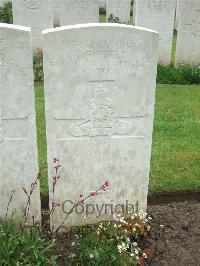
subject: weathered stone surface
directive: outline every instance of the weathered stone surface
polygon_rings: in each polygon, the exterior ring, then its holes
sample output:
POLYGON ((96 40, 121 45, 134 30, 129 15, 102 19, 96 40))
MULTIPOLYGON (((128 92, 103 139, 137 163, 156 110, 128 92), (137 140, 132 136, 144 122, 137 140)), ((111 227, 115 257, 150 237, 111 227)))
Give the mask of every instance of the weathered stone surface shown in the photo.
POLYGON ((175 24, 175 28, 177 31, 178 27, 179 15, 179 4, 180 0, 176 0, 176 13, 175 24))
POLYGON ((120 23, 122 23, 129 24, 130 20, 130 14, 131 0, 107 0, 107 21, 108 21, 111 15, 115 18, 118 18, 120 23))
POLYGON ((54 25, 59 26, 60 24, 60 7, 62 6, 62 2, 65 0, 54 0, 53 3, 53 9, 54 21, 54 25))
POLYGON ((107 2, 107 0, 99 0, 99 7, 102 8, 106 8, 107 2))
POLYGON ((155 30, 159 33, 159 63, 164 64, 170 64, 171 58, 172 45, 173 35, 174 23, 175 13, 176 1, 172 0, 136 0, 136 15, 135 24, 138 26, 144 27, 155 30))
POLYGON ((31 30, 32 40, 32 45, 33 49, 40 48, 42 48, 42 41, 41 34, 42 30, 50 28, 54 27, 53 26, 53 9, 51 0, 13 0, 12 4, 13 16, 13 24, 24 26, 31 27, 32 31, 31 30))
POLYGON ((192 0, 183 0, 185 1, 180 1, 179 6, 179 14, 178 31, 176 49, 175 65, 182 64, 187 64, 196 65, 200 64, 200 1, 192 0))
POLYGON ((136 11, 136 4, 134 0, 132 12, 133 14, 133 20, 132 18, 133 25, 135 25, 135 21, 136 11))
MULTIPOLYGON (((0 217, 5 219, 6 210, 12 191, 15 190, 12 201, 9 208, 9 217, 13 209, 17 209, 14 218, 18 219, 22 218, 22 214, 26 203, 26 196, 22 189, 23 186, 29 192, 32 183, 36 180, 38 173, 37 140, 36 133, 34 94, 33 81, 32 58, 32 53, 30 43, 30 28, 23 27, 4 24, 0 24, 0 217)), ((35 216, 35 221, 40 220, 40 204, 39 183, 32 195, 31 202, 30 217, 35 216)))
POLYGON ((62 1, 62 5, 60 11, 60 25, 63 26, 86 23, 92 23, 99 22, 99 4, 98 0, 64 0, 66 1, 62 1))
MULTIPOLYGON (((81 193, 85 195, 95 190, 108 178, 112 184, 112 190, 100 193, 97 198, 88 200, 88 204, 97 204, 100 210, 103 204, 126 204, 126 200, 133 204, 139 201, 140 208, 145 209, 146 207, 150 162, 153 121, 158 45, 158 34, 153 31, 120 24, 105 24, 90 24, 65 27, 44 31, 44 67, 48 157, 49 173, 50 205, 52 201, 62 203, 66 200, 76 201, 81 193), (62 163, 61 177, 56 188, 55 197, 52 192, 52 176, 53 172, 51 162, 53 157, 59 157, 62 163)), ((73 214, 65 224, 74 225, 84 223, 85 209, 82 214, 73 214)), ((64 216, 61 206, 57 207, 51 223, 56 228, 64 216)), ((95 222, 111 215, 109 210, 106 216, 104 205, 101 216, 97 218, 98 212, 88 216, 86 222, 95 222)), ((68 201, 64 209, 68 212, 71 205, 68 201)))

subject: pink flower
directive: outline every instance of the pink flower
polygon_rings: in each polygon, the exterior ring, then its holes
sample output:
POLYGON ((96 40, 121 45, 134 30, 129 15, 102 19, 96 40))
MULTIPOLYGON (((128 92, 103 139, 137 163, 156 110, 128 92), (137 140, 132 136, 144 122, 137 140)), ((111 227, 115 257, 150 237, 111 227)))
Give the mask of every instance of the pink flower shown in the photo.
POLYGON ((84 199, 80 201, 81 204, 85 204, 85 203, 84 199))
POLYGON ((108 180, 106 180, 104 184, 106 187, 110 187, 111 185, 110 181, 108 180))
POLYGON ((60 160, 57 158, 53 158, 53 162, 54 164, 58 162, 60 160))
POLYGON ((89 195, 93 196, 97 196, 99 194, 96 192, 91 192, 91 194, 89 195))
POLYGON ((58 158, 54 158, 53 161, 54 168, 59 169, 57 168, 61 167, 61 164, 59 159, 58 158))

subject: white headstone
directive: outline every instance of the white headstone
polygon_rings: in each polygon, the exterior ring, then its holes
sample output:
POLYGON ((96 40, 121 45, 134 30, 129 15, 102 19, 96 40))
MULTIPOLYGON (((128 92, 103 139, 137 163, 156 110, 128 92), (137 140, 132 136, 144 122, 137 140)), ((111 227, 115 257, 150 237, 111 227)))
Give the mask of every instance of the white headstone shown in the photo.
POLYGON ((99 4, 100 8, 106 8, 106 4, 107 0, 99 0, 99 4))
POLYGON ((177 31, 178 27, 179 15, 179 4, 180 0, 176 0, 176 13, 175 24, 175 28, 177 31))
POLYGON ((174 22, 175 14, 176 0, 136 0, 136 12, 135 25, 155 30, 159 33, 159 63, 164 64, 170 64, 171 60, 172 43, 173 37, 174 22))
POLYGON ((13 14, 13 24, 24 26, 31 27, 32 31, 31 30, 32 40, 32 45, 33 49, 40 48, 42 48, 42 41, 41 34, 42 30, 50 28, 54 27, 53 26, 53 9, 51 0, 13 0, 12 6, 13 14))
POLYGON ((99 22, 99 4, 98 0, 66 0, 62 2, 62 5, 60 11, 60 25, 63 26, 76 24, 89 23, 94 23, 99 22))
POLYGON ((107 23, 112 15, 114 19, 118 18, 120 23, 122 23, 129 24, 130 20, 130 14, 131 0, 107 0, 107 23))
POLYGON ((133 16, 132 14, 133 18, 133 25, 135 25, 135 21, 136 11, 136 4, 134 0, 133 5, 132 12, 133 16))
MULTIPOLYGON (((32 64, 32 52, 30 44, 30 28, 23 27, 4 24, 0 24, 0 113, 0 217, 4 218, 6 213, 6 209, 13 189, 15 192, 9 208, 9 217, 13 209, 17 209, 14 218, 21 219, 27 198, 22 188, 24 187, 29 193, 32 183, 36 180, 38 173, 37 138, 36 133, 35 109, 34 98, 33 75, 32 64)), ((32 193, 31 202, 30 217, 34 216, 36 222, 41 218, 39 185, 38 183, 36 190, 32 193)))
POLYGON ((66 0, 53 0, 52 5, 53 3, 53 7, 54 21, 54 25, 59 26, 60 24, 60 8, 63 4, 62 3, 66 0))
POLYGON ((187 64, 196 65, 200 64, 200 1, 194 0, 183 0, 185 1, 180 1, 179 6, 179 16, 178 31, 176 48, 175 65, 182 64, 187 64))
MULTIPOLYGON (((120 24, 90 24, 65 27, 44 31, 44 67, 48 157, 49 175, 50 203, 53 199, 52 186, 52 157, 59 157, 62 163, 61 177, 56 188, 55 201, 61 203, 68 200, 64 207, 67 212, 72 204, 68 201, 76 201, 81 193, 85 195, 97 189, 106 179, 110 180, 113 188, 109 191, 100 193, 97 198, 88 200, 88 203, 98 204, 99 209, 104 204, 126 204, 126 200, 133 205, 138 199, 141 210, 146 208, 150 162, 156 78, 158 41, 158 34, 153 31, 120 24)), ((66 224, 76 225, 85 222, 81 219, 86 215, 85 211, 81 214, 72 214, 66 224)), ((62 207, 58 207, 51 222, 54 228, 58 226, 64 215, 62 207)), ((105 215, 105 205, 99 218, 97 213, 88 216, 86 222, 95 222, 105 217, 110 217, 110 208, 105 215)))

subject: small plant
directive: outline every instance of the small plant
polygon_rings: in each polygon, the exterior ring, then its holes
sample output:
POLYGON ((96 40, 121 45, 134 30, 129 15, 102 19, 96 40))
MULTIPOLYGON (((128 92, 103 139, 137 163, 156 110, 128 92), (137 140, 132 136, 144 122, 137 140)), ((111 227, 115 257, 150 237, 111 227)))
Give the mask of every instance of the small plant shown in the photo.
POLYGON ((11 220, 10 220, 5 223, 0 225, 0 265, 56 265, 57 256, 54 255, 55 251, 52 243, 45 241, 45 238, 41 234, 39 229, 37 226, 31 227, 30 232, 26 232, 22 233, 21 227, 16 224, 11 220))
POLYGON ((33 59, 33 65, 34 75, 34 79, 36 82, 41 81, 43 81, 43 55, 42 50, 38 49, 37 48, 34 52, 33 59))
MULTIPOLYGON (((75 202, 74 203, 69 211, 61 222, 59 226, 57 228, 55 232, 57 234, 69 216, 77 206, 81 204, 85 204, 85 201, 91 197, 96 197, 100 191, 105 191, 110 188, 111 185, 109 181, 107 181, 109 180, 105 181, 103 185, 102 185, 95 191, 85 196, 82 194, 80 195, 80 199, 75 202)), ((56 207, 60 206, 60 203, 58 203, 54 201, 56 185, 58 180, 60 179, 60 176, 58 175, 58 171, 61 166, 61 163, 59 159, 58 158, 54 158, 53 161, 53 166, 55 173, 52 177, 53 183, 53 192, 52 190, 53 197, 52 206, 50 212, 50 217, 52 217, 56 207)))
MULTIPOLYGON (((31 199, 32 195, 37 186, 39 181, 40 176, 39 173, 35 181, 32 183, 29 191, 27 191, 25 187, 22 188, 27 197, 27 200, 24 211, 23 216, 22 229, 22 233, 23 233, 26 226, 27 224, 28 226, 29 211, 30 213, 31 199)), ((34 217, 32 217, 33 219, 33 227, 34 225, 34 217)))
POLYGON ((13 215, 8 220, 8 216, 9 208, 13 200, 15 191, 13 190, 10 197, 9 201, 7 205, 5 218, 0 224, 0 265, 56 265, 57 256, 53 255, 55 254, 54 246, 50 241, 46 241, 45 237, 42 233, 40 226, 40 223, 35 222, 32 216, 33 223, 30 225, 29 219, 29 215, 32 195, 38 184, 39 180, 39 174, 35 181, 31 185, 29 190, 23 187, 22 189, 27 197, 22 219, 23 220, 19 223, 14 222, 13 215))
POLYGON ((182 65, 179 66, 178 70, 183 79, 184 79, 185 83, 187 82, 189 84, 200 84, 200 65, 198 66, 191 66, 182 64, 182 65))
POLYGON ((132 211, 127 214, 119 213, 112 213, 112 221, 102 222, 92 228, 87 229, 85 226, 85 231, 82 230, 82 238, 74 244, 74 249, 71 253, 68 259, 68 263, 74 265, 81 261, 85 265, 143 265, 146 263, 150 262, 153 256, 153 250, 151 241, 149 241, 150 228, 151 228, 150 224, 151 218, 147 216, 147 214, 141 211, 132 211))
POLYGON ((10 2, 6 3, 2 6, 4 7, 0 7, 0 21, 1 23, 5 23, 12 24, 13 23, 12 8, 12 3, 10 2))
POLYGON ((185 65, 182 64, 175 68, 171 66, 162 65, 158 65, 157 79, 157 83, 166 84, 200 84, 200 65, 195 66, 185 65))

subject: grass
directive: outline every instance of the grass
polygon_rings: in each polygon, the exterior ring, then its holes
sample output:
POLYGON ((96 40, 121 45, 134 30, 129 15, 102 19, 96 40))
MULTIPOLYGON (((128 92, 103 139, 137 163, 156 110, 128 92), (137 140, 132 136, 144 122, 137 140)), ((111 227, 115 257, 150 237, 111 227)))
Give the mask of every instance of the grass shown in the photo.
POLYGON ((150 188, 151 192, 164 191, 200 189, 200 180, 199 176, 200 170, 200 155, 199 151, 200 147, 200 141, 199 137, 200 127, 199 106, 200 96, 200 86, 190 85, 158 85, 156 97, 156 106, 154 126, 153 143, 150 182, 150 188))
POLYGON ((100 13, 99 20, 101 23, 105 23, 106 21, 106 16, 105 15, 101 15, 100 13))
MULTIPOLYGON (((199 106, 200 98, 200 85, 167 85, 161 84, 157 86, 155 113, 154 128, 150 180, 150 191, 153 192, 172 191, 193 189, 200 189, 200 180, 199 176, 200 170, 200 152, 199 154, 200 144, 199 136, 200 128, 199 106)), ((44 112, 44 102, 43 87, 41 83, 36 83, 35 86, 38 135, 39 160, 41 176, 41 192, 43 195, 48 193, 47 178, 46 151, 45 125, 44 112)))
POLYGON ((184 65, 180 65, 176 68, 172 67, 174 66, 166 65, 160 65, 159 63, 157 70, 157 84, 176 84, 183 85, 200 84, 200 65, 194 66, 184 65))
POLYGON ((42 83, 36 83, 35 86, 36 109, 36 116, 38 140, 38 149, 39 165, 41 177, 40 185, 41 187, 41 192, 42 194, 46 194, 48 193, 47 174, 47 162, 46 143, 46 135, 45 120, 45 116, 44 97, 44 92, 42 83))
POLYGON ((8 266, 15 265, 39 265, 57 265, 56 262, 57 257, 58 256, 54 255, 55 251, 54 246, 49 242, 45 241, 45 239, 39 231, 39 227, 32 227, 32 230, 29 230, 29 232, 23 232, 20 226, 16 224, 12 221, 7 221, 0 225, 0 265, 8 266))

